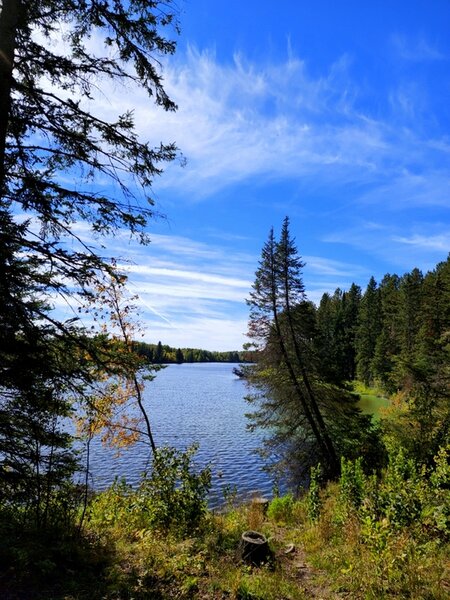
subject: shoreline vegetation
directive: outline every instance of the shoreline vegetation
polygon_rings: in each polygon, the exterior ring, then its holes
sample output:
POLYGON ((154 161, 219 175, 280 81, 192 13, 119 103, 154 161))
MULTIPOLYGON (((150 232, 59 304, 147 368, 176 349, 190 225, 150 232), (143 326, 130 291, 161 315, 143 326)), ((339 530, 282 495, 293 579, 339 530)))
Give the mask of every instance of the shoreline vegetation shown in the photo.
POLYGON ((209 480, 207 471, 195 471, 193 464, 194 448, 185 454, 163 449, 157 473, 134 490, 121 480, 89 499, 82 530, 72 531, 63 525, 64 517, 75 523, 80 514, 76 502, 71 508, 59 506, 60 522, 55 522, 37 537, 24 521, 20 537, 14 527, 21 515, 11 515, 11 521, 1 520, 2 548, 0 586, 4 600, 28 599, 76 600, 125 599, 168 599, 293 600, 349 598, 391 599, 404 598, 445 600, 450 590, 449 549, 449 525, 450 448, 441 450, 428 470, 421 469, 401 452, 392 458, 380 477, 364 475, 360 461, 342 461, 340 481, 320 485, 320 470, 312 470, 310 488, 297 497, 290 494, 263 503, 259 497, 239 506, 232 495, 227 496, 225 510, 215 512, 207 509, 205 501, 209 480), (242 558, 242 533, 258 531, 269 540, 269 558, 260 564, 252 564, 242 558))

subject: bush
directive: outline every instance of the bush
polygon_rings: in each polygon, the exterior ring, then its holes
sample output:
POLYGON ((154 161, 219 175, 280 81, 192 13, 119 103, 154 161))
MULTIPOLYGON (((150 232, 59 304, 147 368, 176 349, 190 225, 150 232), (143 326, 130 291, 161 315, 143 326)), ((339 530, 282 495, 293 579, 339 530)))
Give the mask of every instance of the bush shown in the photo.
POLYGON ((294 498, 290 493, 282 497, 276 497, 272 499, 268 507, 267 512, 268 519, 278 522, 282 522, 287 523, 292 519, 292 511, 294 503, 294 498))
POLYGON ((365 493, 365 478, 362 467, 362 459, 359 458, 354 461, 346 460, 343 456, 341 459, 341 471, 340 484, 339 503, 344 513, 349 513, 358 511, 362 503, 365 493))
POLYGON ((413 459, 407 458, 401 449, 395 454, 391 455, 389 463, 380 492, 382 510, 389 523, 392 528, 399 528, 407 526, 417 521, 420 517, 422 505, 424 486, 427 484, 425 478, 418 473, 416 465, 413 459))
POLYGON ((127 484, 124 478, 120 479, 116 478, 112 485, 107 489, 96 494, 90 502, 87 512, 87 521, 92 525, 101 527, 119 525, 123 527, 130 524, 130 516, 132 516, 133 508, 134 493, 131 486, 127 484))
POLYGON ((171 447, 165 447, 158 450, 154 458, 152 471, 149 477, 142 480, 137 495, 139 501, 147 514, 149 525, 157 529, 174 532, 183 535, 188 534, 198 528, 207 510, 206 497, 210 488, 211 478, 211 472, 209 467, 199 471, 195 471, 192 460, 198 447, 192 446, 187 451, 183 452, 171 447))

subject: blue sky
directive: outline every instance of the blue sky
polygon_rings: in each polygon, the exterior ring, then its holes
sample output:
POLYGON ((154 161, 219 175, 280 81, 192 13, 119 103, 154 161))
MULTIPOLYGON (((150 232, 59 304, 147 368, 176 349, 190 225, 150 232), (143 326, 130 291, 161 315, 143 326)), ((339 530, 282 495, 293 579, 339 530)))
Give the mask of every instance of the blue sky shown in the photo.
POLYGON ((309 299, 319 302, 322 292, 348 288, 353 281, 364 288, 372 274, 379 281, 386 272, 402 274, 417 266, 425 271, 447 257, 450 245, 450 9, 448 0, 408 1, 296 1, 178 0, 181 12, 177 54, 163 62, 166 89, 179 106, 177 113, 166 114, 149 104, 143 93, 104 92, 102 110, 107 114, 133 104, 140 135, 154 141, 175 141, 186 159, 185 167, 176 160, 154 185, 156 208, 167 216, 150 224, 151 245, 143 248, 128 244, 125 234, 112 244, 114 251, 134 262, 129 268, 130 290, 141 296, 141 317, 147 341, 220 350, 240 349, 246 338, 247 311, 246 302, 262 247, 272 225, 278 233, 283 219, 288 214, 299 250, 305 261, 304 278, 309 299))

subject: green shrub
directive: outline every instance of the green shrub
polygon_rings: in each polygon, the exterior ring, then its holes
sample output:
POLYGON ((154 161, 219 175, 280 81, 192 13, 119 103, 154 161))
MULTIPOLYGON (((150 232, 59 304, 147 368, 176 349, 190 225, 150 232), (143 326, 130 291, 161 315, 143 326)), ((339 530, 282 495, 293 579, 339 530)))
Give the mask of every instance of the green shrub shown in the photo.
POLYGON ((288 493, 287 495, 280 497, 276 497, 272 499, 268 507, 267 511, 267 515, 269 519, 275 522, 281 522, 288 523, 292 518, 292 511, 294 504, 294 499, 292 494, 288 493))
POLYGON ((106 525, 113 526, 119 524, 122 528, 129 524, 130 518, 133 512, 133 505, 134 493, 132 487, 128 484, 124 478, 116 479, 108 489, 98 493, 92 498, 87 511, 87 520, 91 525, 103 527, 106 525))
POLYGON ((407 526, 418 520, 420 516, 422 507, 422 501, 424 494, 423 488, 426 484, 425 478, 418 473, 416 465, 413 459, 407 458, 401 449, 398 452, 390 456, 389 464, 384 477, 383 483, 380 489, 382 511, 392 527, 399 528, 407 526))
POLYGON ((354 461, 346 460, 345 457, 341 457, 341 469, 340 486, 339 501, 345 512, 355 512, 360 508, 365 494, 365 478, 362 466, 362 459, 359 458, 354 461))
POLYGON ((152 471, 149 477, 142 480, 138 492, 137 497, 147 515, 148 523, 151 527, 166 531, 170 530, 181 535, 188 534, 198 528, 207 510, 206 497, 210 488, 211 478, 211 472, 209 467, 199 471, 195 470, 192 460, 198 447, 192 446, 187 451, 183 452, 171 447, 165 447, 158 450, 154 458, 152 471))
POLYGON ((450 444, 446 447, 441 447, 434 459, 434 467, 430 477, 430 488, 427 500, 422 512, 422 518, 426 527, 431 529, 441 537, 448 538, 450 534, 450 444))

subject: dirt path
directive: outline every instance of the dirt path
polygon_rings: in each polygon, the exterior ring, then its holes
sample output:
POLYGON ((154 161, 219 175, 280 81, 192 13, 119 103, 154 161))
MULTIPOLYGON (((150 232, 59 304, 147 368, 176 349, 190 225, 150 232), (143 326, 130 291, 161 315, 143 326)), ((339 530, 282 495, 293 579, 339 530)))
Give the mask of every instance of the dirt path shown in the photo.
POLYGON ((308 561, 306 553, 301 546, 291 543, 286 543, 286 539, 292 534, 292 530, 287 528, 279 527, 276 533, 272 538, 280 547, 276 554, 276 558, 277 564, 289 580, 296 582, 301 590, 305 593, 305 597, 320 600, 332 600, 336 599, 349 598, 346 593, 341 593, 333 592, 329 584, 326 580, 325 572, 313 567, 308 561))

